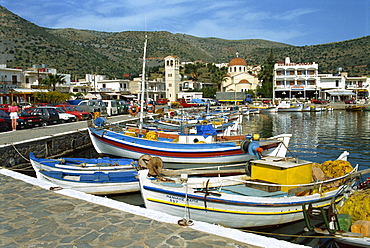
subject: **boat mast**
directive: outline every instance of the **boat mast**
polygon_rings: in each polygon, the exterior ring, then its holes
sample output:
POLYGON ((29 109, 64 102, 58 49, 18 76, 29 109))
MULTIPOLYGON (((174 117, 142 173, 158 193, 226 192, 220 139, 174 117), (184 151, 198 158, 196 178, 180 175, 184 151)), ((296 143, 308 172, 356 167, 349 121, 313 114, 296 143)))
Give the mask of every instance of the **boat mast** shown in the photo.
POLYGON ((145 74, 146 56, 147 39, 147 35, 145 35, 144 51, 143 58, 142 78, 141 91, 141 101, 140 122, 139 126, 140 134, 142 133, 142 128, 144 112, 144 103, 145 85, 145 74))

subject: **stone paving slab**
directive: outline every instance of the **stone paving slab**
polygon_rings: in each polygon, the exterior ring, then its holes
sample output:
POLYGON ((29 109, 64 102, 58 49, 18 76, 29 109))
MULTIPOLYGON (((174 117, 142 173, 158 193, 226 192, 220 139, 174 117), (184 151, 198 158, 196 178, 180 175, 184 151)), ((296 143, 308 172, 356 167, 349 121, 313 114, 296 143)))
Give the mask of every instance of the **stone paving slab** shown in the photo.
POLYGON ((79 248, 92 247, 185 247, 193 248, 206 247, 212 248, 225 247, 253 248, 260 247, 306 247, 277 240, 205 223, 196 223, 191 227, 182 227, 178 225, 167 215, 119 202, 103 197, 94 196, 68 189, 53 191, 49 190, 51 184, 14 172, 4 169, 0 169, 0 247, 58 247, 62 248, 73 247, 79 248), (156 218, 149 218, 144 215, 133 214, 136 211, 148 211, 147 216, 156 216, 156 218), (223 236, 215 233, 225 233, 223 236), (100 202, 104 204, 95 203, 100 202))

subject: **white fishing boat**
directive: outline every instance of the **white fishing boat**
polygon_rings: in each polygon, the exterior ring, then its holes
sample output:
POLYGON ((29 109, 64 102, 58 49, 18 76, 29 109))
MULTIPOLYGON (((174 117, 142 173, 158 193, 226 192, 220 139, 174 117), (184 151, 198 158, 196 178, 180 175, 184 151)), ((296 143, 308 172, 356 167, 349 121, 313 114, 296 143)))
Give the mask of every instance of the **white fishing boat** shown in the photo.
POLYGON ((96 151, 100 154, 105 154, 135 159, 139 159, 142 154, 147 154, 160 157, 165 163, 182 164, 225 164, 246 162, 255 158, 261 153, 265 156, 276 156, 285 157, 291 134, 284 134, 264 139, 256 139, 251 136, 244 136, 244 140, 228 140, 226 136, 224 141, 219 141, 217 134, 213 129, 212 125, 204 125, 200 133, 194 134, 181 133, 177 134, 177 138, 166 138, 162 137, 160 132, 153 134, 154 138, 149 138, 143 135, 137 134, 133 136, 124 132, 114 131, 107 128, 99 128, 89 127, 88 129, 92 143, 96 151))
POLYGON ((321 189, 333 182, 344 182, 340 180, 351 178, 357 167, 349 173, 337 178, 321 181, 312 181, 312 162, 288 158, 267 157, 260 160, 251 161, 251 176, 240 174, 240 170, 202 170, 162 171, 160 175, 168 175, 154 179, 148 175, 150 170, 139 171, 139 177, 141 188, 141 192, 146 208, 170 214, 175 216, 184 217, 183 222, 190 220, 208 222, 235 228, 259 227, 283 224, 304 219, 302 205, 309 204, 314 207, 321 207, 328 206, 332 203, 341 201, 344 197, 343 193, 349 188, 349 184, 340 183, 336 186, 325 192, 321 189), (314 191, 311 189, 319 189, 314 191))
POLYGON ((140 190, 139 185, 137 177, 137 170, 117 171, 95 171, 88 173, 73 172, 53 171, 46 171, 40 170, 37 178, 41 180, 50 182, 59 186, 57 187, 72 189, 83 192, 96 195, 100 195, 119 194, 123 193, 136 192, 140 190))

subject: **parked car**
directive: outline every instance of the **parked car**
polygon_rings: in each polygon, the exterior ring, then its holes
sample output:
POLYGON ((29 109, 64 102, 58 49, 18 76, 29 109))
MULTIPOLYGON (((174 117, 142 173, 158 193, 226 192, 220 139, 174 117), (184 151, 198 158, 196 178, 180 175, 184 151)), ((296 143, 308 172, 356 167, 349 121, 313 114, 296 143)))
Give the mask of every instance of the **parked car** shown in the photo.
POLYGON ((219 104, 217 100, 210 98, 205 98, 203 99, 207 101, 206 102, 210 104, 212 106, 217 106, 219 104))
POLYGON ((117 115, 118 113, 118 108, 117 104, 118 105, 116 100, 101 100, 103 101, 105 105, 107 110, 107 114, 108 116, 117 115))
POLYGON ((315 99, 311 101, 312 103, 317 104, 325 104, 329 103, 329 101, 321 99, 315 99))
POLYGON ((77 117, 76 116, 65 112, 62 108, 58 107, 52 107, 56 109, 59 115, 60 121, 60 123, 69 122, 73 122, 77 121, 77 117))
POLYGON ((167 104, 169 100, 167 99, 157 99, 156 104, 161 105, 166 105, 167 104))
POLYGON ((346 104, 354 104, 357 102, 353 99, 348 99, 343 102, 346 104))
POLYGON ((61 122, 59 115, 59 114, 55 108, 56 107, 34 107, 30 108, 27 108, 25 111, 29 112, 30 115, 37 116, 41 118, 41 124, 44 126, 52 124, 56 124, 61 122))
MULTIPOLYGON (((21 129, 30 128, 37 126, 41 126, 41 118, 38 118, 40 117, 30 115, 29 113, 23 110, 19 110, 18 113, 17 125, 17 129, 21 129)), ((0 116, 5 119, 6 125, 7 125, 6 130, 11 130, 11 120, 9 115, 7 112, 0 110, 1 115, 0 116)))
POLYGON ((85 111, 89 112, 93 114, 95 113, 93 112, 99 112, 100 114, 100 116, 107 116, 107 109, 103 101, 101 100, 82 100, 77 104, 79 105, 74 105, 72 106, 77 106, 85 111))
POLYGON ((184 109, 185 108, 196 107, 198 105, 194 103, 190 103, 186 102, 187 101, 183 98, 179 99, 177 99, 177 103, 178 101, 184 109))
POLYGON ((92 119, 92 114, 88 112, 84 111, 81 109, 75 106, 65 105, 56 105, 56 107, 63 109, 66 113, 71 114, 75 116, 76 116, 77 120, 83 121, 81 120, 87 120, 92 119))
POLYGON ((118 110, 118 114, 128 114, 129 112, 130 102, 123 100, 117 100, 119 105, 120 106, 118 110))
POLYGON ((9 104, 0 104, 0 110, 3 110, 4 112, 8 112, 8 110, 9 104))
POLYGON ((5 118, 7 115, 4 111, 0 110, 0 131, 6 131, 10 130, 8 125, 5 119, 5 118))
POLYGON ((189 103, 193 103, 197 105, 198 106, 206 106, 207 104, 206 100, 204 99, 198 99, 194 98, 192 99, 191 99, 189 103))

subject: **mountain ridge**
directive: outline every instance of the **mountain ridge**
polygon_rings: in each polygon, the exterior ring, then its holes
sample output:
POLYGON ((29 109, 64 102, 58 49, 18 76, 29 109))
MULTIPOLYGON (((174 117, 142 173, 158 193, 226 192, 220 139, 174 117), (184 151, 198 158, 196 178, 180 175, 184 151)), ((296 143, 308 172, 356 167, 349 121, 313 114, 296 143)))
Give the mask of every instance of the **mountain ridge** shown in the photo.
POLYGON ((369 75, 370 67, 370 36, 361 37, 345 41, 335 42, 309 46, 295 46, 278 42, 259 39, 227 40, 214 37, 202 38, 180 33, 173 34, 166 31, 145 32, 141 31, 107 32, 67 28, 63 29, 54 29, 41 27, 22 18, 1 6, 0 7, 1 22, 0 40, 0 63, 5 64, 9 67, 21 67, 28 68, 35 64, 46 64, 62 73, 68 73, 80 78, 89 73, 96 73, 105 75, 110 78, 121 78, 123 74, 129 73, 133 76, 141 74, 141 64, 145 34, 149 41, 146 55, 149 59, 149 66, 162 66, 164 57, 171 55, 176 55, 183 61, 194 61, 199 60, 210 63, 227 63, 238 54, 250 65, 263 64, 272 49, 276 61, 290 57, 292 62, 297 63, 314 62, 319 63, 320 73, 336 73, 339 66, 351 76, 369 75))

